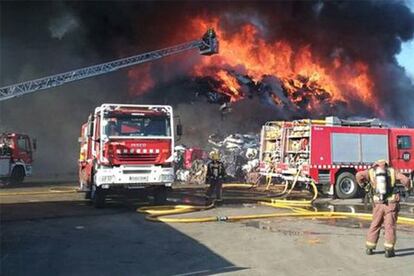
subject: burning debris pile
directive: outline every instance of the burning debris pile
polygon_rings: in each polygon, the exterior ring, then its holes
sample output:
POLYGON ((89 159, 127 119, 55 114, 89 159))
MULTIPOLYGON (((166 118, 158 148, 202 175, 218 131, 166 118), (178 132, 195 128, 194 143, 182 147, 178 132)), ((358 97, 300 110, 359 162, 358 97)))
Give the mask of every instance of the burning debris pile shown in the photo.
POLYGON ((319 85, 318 82, 309 77, 299 75, 294 78, 281 80, 273 76, 264 76, 260 81, 255 81, 251 76, 238 74, 232 70, 225 73, 230 77, 234 79, 233 85, 239 90, 230 89, 218 80, 213 80, 209 77, 201 77, 197 79, 197 83, 203 83, 201 90, 197 92, 197 96, 205 96, 210 103, 215 103, 220 104, 220 111, 224 114, 231 112, 231 104, 240 100, 247 98, 260 97, 270 104, 290 114, 294 113, 305 117, 312 113, 314 108, 324 109, 323 113, 333 109, 339 109, 346 106, 346 102, 339 100, 333 100, 329 91, 319 85))
MULTIPOLYGON (((190 39, 189 34, 193 34, 210 27, 214 28, 220 41, 219 54, 208 58, 193 59, 178 67, 173 73, 159 74, 159 72, 172 72, 168 68, 181 62, 178 57, 162 64, 149 65, 148 68, 134 68, 137 74, 130 74, 131 83, 138 79, 142 84, 142 78, 133 76, 145 76, 146 87, 131 86, 130 94, 139 96, 149 91, 162 90, 161 82, 170 86, 178 86, 185 80, 193 83, 188 91, 187 98, 193 98, 192 92, 206 97, 208 102, 220 104, 222 111, 227 112, 231 110, 230 104, 258 96, 262 104, 272 106, 284 119, 291 119, 303 117, 337 116, 346 117, 358 115, 412 123, 412 112, 405 107, 401 109, 395 106, 412 104, 412 84, 401 67, 396 62, 395 56, 399 51, 401 42, 413 39, 414 16, 402 2, 390 2, 367 1, 363 3, 322 1, 283 1, 273 2, 219 5, 219 8, 204 9, 187 19, 186 24, 174 35, 175 39, 190 39), (409 99, 410 104, 405 104, 398 99, 409 99)), ((178 93, 176 88, 172 93, 178 93)))
MULTIPOLYGON (((259 149, 260 143, 258 135, 248 134, 232 134, 226 137, 222 137, 216 134, 209 135, 208 141, 212 150, 218 150, 221 154, 221 159, 224 163, 228 180, 246 180, 250 172, 255 172, 259 165, 259 149)), ((208 152, 197 148, 190 148, 180 145, 175 148, 176 156, 176 178, 178 181, 195 184, 201 184, 205 183, 206 169, 206 164, 208 161, 208 152)))
POLYGON ((259 97, 264 99, 276 108, 282 110, 291 115, 309 116, 318 113, 326 114, 334 112, 338 113, 347 109, 353 109, 352 102, 361 102, 369 113, 382 114, 374 97, 374 85, 367 64, 359 60, 348 60, 338 52, 332 60, 326 60, 316 52, 308 45, 294 45, 290 41, 282 40, 270 41, 265 39, 261 29, 256 25, 244 22, 237 33, 230 34, 223 28, 218 19, 207 21, 202 18, 196 18, 193 24, 202 26, 206 24, 215 26, 219 37, 226 37, 221 40, 220 55, 207 59, 203 59, 200 64, 196 64, 190 73, 198 79, 205 82, 203 87, 207 87, 206 93, 214 91, 222 97, 218 97, 220 105, 224 100, 231 104, 247 98, 259 97))

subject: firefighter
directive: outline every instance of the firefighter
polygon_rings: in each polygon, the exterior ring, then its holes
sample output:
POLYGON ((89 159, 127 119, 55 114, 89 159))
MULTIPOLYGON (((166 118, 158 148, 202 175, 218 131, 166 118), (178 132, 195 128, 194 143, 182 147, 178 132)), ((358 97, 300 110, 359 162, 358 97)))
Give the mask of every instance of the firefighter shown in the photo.
POLYGON ((216 37, 216 34, 213 28, 209 28, 205 34, 204 34, 202 39, 208 43, 211 41, 209 40, 216 37))
POLYGON ((210 159, 207 165, 206 181, 209 185, 206 196, 208 203, 210 203, 214 192, 216 196, 216 201, 221 202, 222 198, 222 186, 225 176, 225 169, 223 164, 220 160, 221 157, 219 151, 212 151, 209 155, 210 159))
POLYGON ((381 226, 384 225, 385 237, 384 245, 385 253, 385 257, 395 257, 394 248, 396 240, 396 225, 398 216, 400 195, 395 186, 397 180, 401 182, 407 189, 410 189, 410 180, 401 173, 389 166, 388 162, 384 160, 377 160, 369 170, 362 171, 357 173, 356 178, 359 185, 366 190, 368 184, 371 190, 373 194, 373 215, 371 224, 367 234, 366 245, 366 254, 371 256, 376 247, 379 237, 381 226))

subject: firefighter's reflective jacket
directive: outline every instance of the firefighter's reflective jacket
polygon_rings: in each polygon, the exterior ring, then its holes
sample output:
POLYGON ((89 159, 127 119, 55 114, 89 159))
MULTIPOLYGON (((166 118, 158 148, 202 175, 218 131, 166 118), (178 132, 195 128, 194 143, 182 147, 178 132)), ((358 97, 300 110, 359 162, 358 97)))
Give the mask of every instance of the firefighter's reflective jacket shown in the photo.
MULTIPOLYGON (((398 192, 396 188, 396 182, 398 181, 408 190, 412 189, 412 185, 410 179, 403 174, 397 170, 390 167, 386 167, 388 168, 384 168, 386 172, 387 178, 387 185, 385 195, 383 195, 383 199, 388 202, 399 201, 399 196, 398 192)), ((358 183, 361 187, 364 187, 366 182, 369 182, 372 188, 373 194, 373 201, 380 201, 380 196, 377 191, 377 178, 375 166, 369 170, 361 171, 356 174, 356 178, 358 183)))
MULTIPOLYGON (((387 182, 386 193, 384 198, 388 201, 395 201, 396 193, 395 195, 394 190, 396 179, 396 173, 394 169, 392 168, 387 168, 387 182)), ((374 201, 378 201, 380 200, 380 196, 379 195, 376 191, 376 172, 374 168, 372 168, 368 170, 369 180, 372 186, 373 191, 374 193, 373 197, 374 201)))
POLYGON ((206 177, 207 181, 213 181, 224 180, 225 176, 225 169, 223 164, 221 161, 217 161, 211 160, 207 165, 207 173, 206 177))

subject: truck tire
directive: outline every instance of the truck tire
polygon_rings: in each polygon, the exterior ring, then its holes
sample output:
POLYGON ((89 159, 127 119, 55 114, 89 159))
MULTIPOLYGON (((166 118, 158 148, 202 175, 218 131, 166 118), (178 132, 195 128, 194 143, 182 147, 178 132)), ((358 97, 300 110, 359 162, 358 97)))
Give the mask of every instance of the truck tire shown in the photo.
POLYGON ((342 172, 337 178, 335 185, 335 191, 338 198, 343 199, 349 199, 353 198, 357 195, 359 190, 355 175, 349 172, 342 172))
POLYGON ((10 180, 11 184, 21 184, 23 181, 25 176, 25 172, 23 168, 24 167, 19 166, 15 166, 11 174, 10 180))
POLYGON ((105 207, 105 203, 106 197, 105 191, 93 184, 91 192, 91 197, 92 203, 95 208, 103 208, 105 207))
POLYGON ((154 191, 154 204, 157 205, 164 205, 167 201, 168 191, 167 187, 163 187, 165 186, 161 187, 157 187, 154 191))

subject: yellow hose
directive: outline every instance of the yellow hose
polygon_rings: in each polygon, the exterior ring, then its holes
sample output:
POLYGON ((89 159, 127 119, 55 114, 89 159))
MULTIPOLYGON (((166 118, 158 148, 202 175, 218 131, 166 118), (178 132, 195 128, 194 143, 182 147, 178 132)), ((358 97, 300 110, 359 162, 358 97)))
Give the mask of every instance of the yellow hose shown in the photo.
POLYGON ((224 185, 223 183, 223 188, 251 188, 256 187, 256 184, 237 183, 225 183, 224 185))
MULTIPOLYGON (((178 205, 174 206, 155 206, 138 208, 137 212, 147 214, 146 219, 150 221, 158 222, 181 223, 211 222, 216 221, 232 221, 256 219, 290 217, 335 219, 354 218, 368 220, 372 219, 372 215, 364 213, 331 212, 325 211, 310 211, 301 207, 311 207, 313 202, 317 198, 318 192, 315 184, 311 182, 311 186, 314 194, 313 198, 309 200, 294 200, 267 198, 240 197, 242 199, 257 199, 259 204, 277 208, 288 209, 292 212, 275 213, 229 216, 215 216, 201 217, 179 218, 172 218, 166 216, 188 213, 210 209, 214 207, 214 204, 207 206, 178 205)), ((398 217, 398 224, 414 225, 414 219, 406 217, 398 217)), ((229 185, 225 185, 225 187, 232 187, 229 185)), ((247 187, 243 185, 239 187, 247 187)), ((231 197, 234 198, 240 198, 238 197, 231 197)))
POLYGON ((57 194, 74 193, 78 192, 78 190, 73 188, 61 190, 58 188, 51 188, 47 191, 40 191, 22 192, 2 192, 1 191, 0 196, 11 196, 30 195, 38 195, 57 194))
POLYGON ((293 190, 294 188, 295 187, 300 175, 301 171, 301 170, 300 168, 295 176, 294 180, 290 189, 287 193, 288 196, 293 190))

